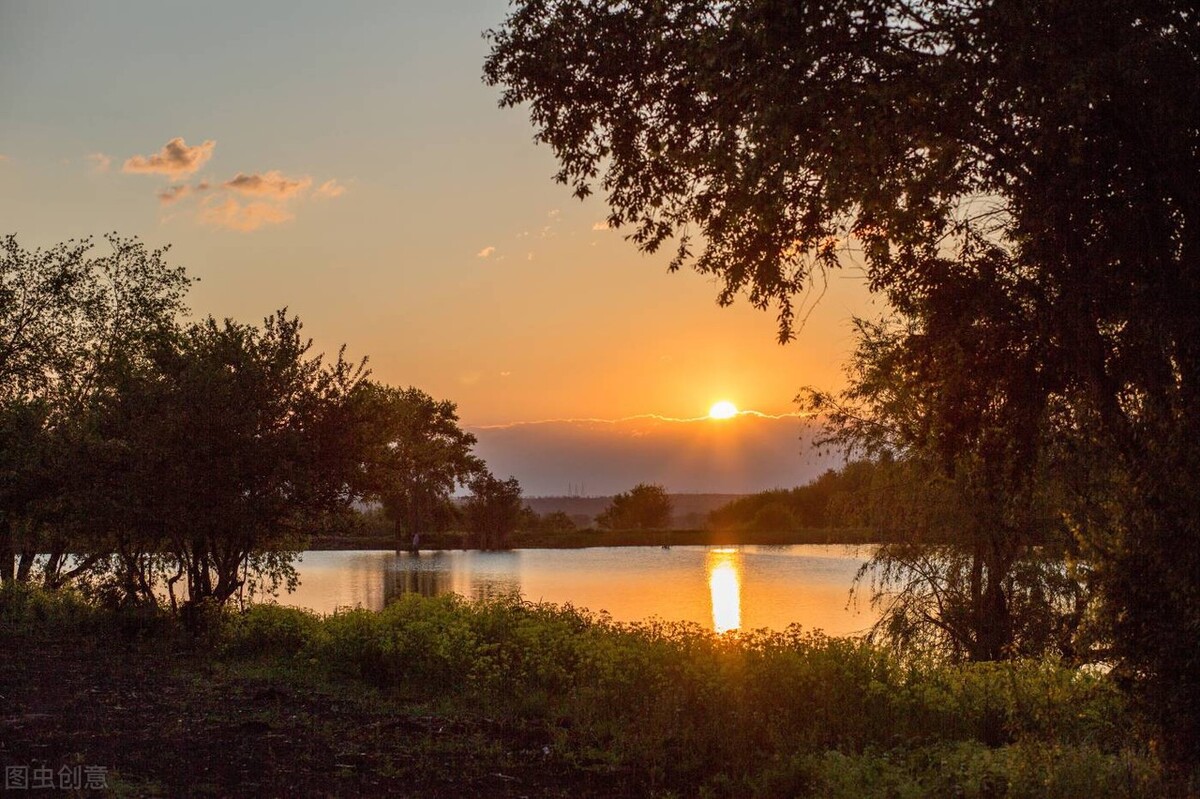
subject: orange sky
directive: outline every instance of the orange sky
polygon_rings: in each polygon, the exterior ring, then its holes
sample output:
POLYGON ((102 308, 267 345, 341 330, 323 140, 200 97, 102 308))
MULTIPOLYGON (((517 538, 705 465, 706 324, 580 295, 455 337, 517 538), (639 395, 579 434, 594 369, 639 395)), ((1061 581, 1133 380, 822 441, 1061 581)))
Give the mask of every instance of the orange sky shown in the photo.
POLYGON ((859 280, 838 274, 795 343, 776 345, 774 317, 744 304, 719 310, 716 285, 695 273, 666 274, 666 254, 644 258, 618 232, 602 229, 606 210, 599 199, 580 204, 549 179, 556 166, 520 111, 496 109, 496 93, 478 78, 486 47, 481 31, 502 21, 505 0, 474 0, 460 3, 362 3, 349 12, 321 4, 144 6, 73 3, 5 5, 0 13, 0 93, 7 107, 0 125, 0 221, 28 247, 111 230, 174 246, 172 257, 201 279, 190 298, 196 313, 255 320, 286 304, 326 352, 346 342, 352 355, 369 355, 376 378, 457 401, 463 422, 480 425, 549 418, 701 415, 718 398, 769 413, 788 412, 801 385, 838 386, 850 342, 849 315, 876 312, 859 280))

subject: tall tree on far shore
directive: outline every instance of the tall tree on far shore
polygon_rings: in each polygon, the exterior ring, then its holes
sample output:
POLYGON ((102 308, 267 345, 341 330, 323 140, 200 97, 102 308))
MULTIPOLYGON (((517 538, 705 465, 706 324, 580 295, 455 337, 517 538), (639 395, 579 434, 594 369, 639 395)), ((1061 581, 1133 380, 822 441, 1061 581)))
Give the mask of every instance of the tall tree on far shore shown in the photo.
POLYGON ((356 393, 354 400, 362 419, 361 428, 366 439, 365 456, 358 490, 363 499, 380 502, 395 527, 398 548, 406 548, 413 534, 447 526, 454 516, 450 497, 457 487, 464 485, 483 470, 483 462, 471 453, 476 438, 459 426, 455 403, 448 401, 438 401, 417 388, 402 389, 367 381, 356 393))

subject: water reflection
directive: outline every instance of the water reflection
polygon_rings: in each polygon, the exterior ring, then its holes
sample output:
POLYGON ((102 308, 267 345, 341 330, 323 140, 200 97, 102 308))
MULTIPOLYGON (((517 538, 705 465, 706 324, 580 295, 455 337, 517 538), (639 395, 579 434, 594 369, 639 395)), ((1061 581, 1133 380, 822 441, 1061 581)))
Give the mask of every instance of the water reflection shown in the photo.
POLYGON ((383 601, 385 605, 391 603, 404 594, 414 593, 429 597, 445 594, 452 590, 450 572, 441 568, 437 568, 437 564, 420 563, 420 556, 399 555, 390 568, 386 568, 381 571, 383 586, 383 601), (411 561, 417 561, 415 567, 411 561))
POLYGON ((453 551, 420 554, 380 552, 307 552, 298 567, 301 583, 297 593, 280 597, 281 602, 329 613, 337 608, 356 605, 378 610, 407 592, 429 596, 453 592, 472 599, 488 599, 516 593, 533 602, 569 603, 598 612, 607 610, 618 622, 655 618, 694 622, 719 632, 764 627, 781 630, 794 623, 836 635, 863 631, 876 617, 869 607, 847 607, 848 592, 858 569, 871 552, 835 546, 745 547, 732 548, 678 547, 598 548, 583 550, 522 550, 496 553, 453 551))
POLYGON ((520 594, 521 586, 514 573, 517 569, 518 555, 513 552, 487 553, 476 558, 481 561, 486 560, 486 566, 464 559, 460 553, 435 552, 422 554, 398 553, 386 562, 387 566, 380 571, 383 585, 383 605, 390 604, 403 595, 413 593, 429 597, 453 593, 478 601, 483 601, 520 594))
POLYGON ((736 549, 720 548, 708 551, 707 561, 708 581, 711 596, 713 628, 718 634, 739 629, 741 625, 741 597, 740 554, 736 549))

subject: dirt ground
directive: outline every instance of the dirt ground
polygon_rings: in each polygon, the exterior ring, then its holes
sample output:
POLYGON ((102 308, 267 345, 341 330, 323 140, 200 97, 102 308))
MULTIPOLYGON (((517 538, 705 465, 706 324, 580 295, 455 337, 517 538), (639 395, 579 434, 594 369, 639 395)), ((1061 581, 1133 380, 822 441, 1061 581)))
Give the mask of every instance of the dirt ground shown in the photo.
MULTIPOLYGON (((0 766, 42 771, 89 766, 102 766, 108 795, 191 797, 407 796, 572 797, 645 795, 628 777, 556 752, 546 730, 510 721, 444 716, 360 686, 300 680, 279 672, 228 667, 156 640, 153 644, 82 637, 66 640, 23 636, 0 641, 0 766)), ((98 796, 105 792, 80 788, 57 792, 62 795, 98 796)), ((13 795, 53 795, 53 790, 12 790, 13 795)))

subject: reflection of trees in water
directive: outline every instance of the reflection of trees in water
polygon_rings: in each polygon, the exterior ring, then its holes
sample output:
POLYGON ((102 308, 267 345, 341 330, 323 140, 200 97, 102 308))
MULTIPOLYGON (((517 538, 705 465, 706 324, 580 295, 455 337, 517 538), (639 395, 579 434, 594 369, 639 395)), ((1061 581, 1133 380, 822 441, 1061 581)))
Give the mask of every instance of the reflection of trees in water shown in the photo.
POLYGON ((382 574, 383 582, 384 604, 389 604, 404 594, 415 593, 428 597, 449 593, 452 589, 450 572, 441 564, 428 564, 422 563, 414 558, 401 561, 393 568, 384 570, 382 574))
POLYGON ((461 584, 456 586, 451 564, 436 554, 430 555, 403 555, 390 567, 382 571, 384 605, 389 604, 405 594, 414 593, 429 597, 450 593, 457 590, 478 602, 520 595, 520 583, 516 577, 500 574, 483 574, 468 572, 466 591, 461 584))

